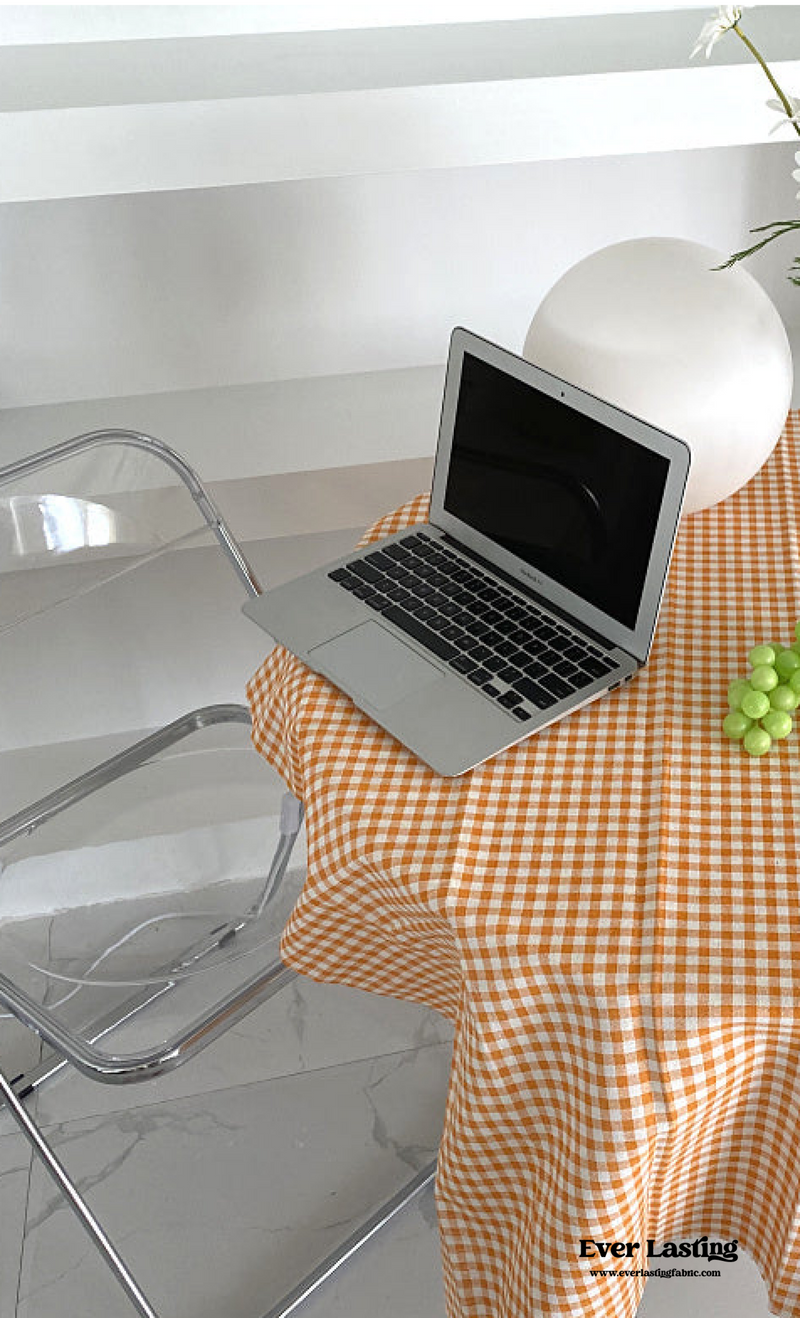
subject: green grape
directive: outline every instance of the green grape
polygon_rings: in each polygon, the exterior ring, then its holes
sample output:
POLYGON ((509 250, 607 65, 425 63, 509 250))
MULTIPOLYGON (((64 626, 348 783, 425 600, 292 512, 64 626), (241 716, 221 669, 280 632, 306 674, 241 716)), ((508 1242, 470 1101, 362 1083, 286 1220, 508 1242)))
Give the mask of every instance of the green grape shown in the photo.
POLYGON ((800 641, 800 620, 797 621, 794 628, 794 633, 796 640, 800 641))
POLYGON ((748 659, 751 666, 755 668, 762 665, 772 665, 776 657, 774 649, 771 645, 760 645, 755 647, 749 652, 748 659))
POLYGON ((745 750, 752 756, 760 756, 769 751, 771 744, 771 737, 765 728, 755 725, 746 732, 743 742, 745 750))
POLYGON ((762 724, 763 728, 771 738, 777 740, 785 738, 790 734, 793 724, 790 715, 786 712, 773 709, 763 717, 762 724))
POLYGON ((786 649, 777 655, 775 662, 775 669, 781 678, 788 678, 793 671, 800 669, 800 656, 793 649, 786 649))
POLYGON ((788 684, 794 692, 800 695, 800 670, 796 670, 789 678, 788 684))
POLYGON ((783 683, 774 688, 769 694, 770 703, 773 709, 783 711, 791 714, 800 702, 800 696, 790 685, 783 683))
POLYGON ((741 706, 741 702, 743 698, 751 689, 750 684, 746 679, 739 678, 734 680, 728 685, 727 698, 729 707, 733 711, 739 710, 741 706))
POLYGON ((760 719, 770 710, 770 699, 766 692, 760 691, 752 690, 743 697, 741 704, 741 711, 748 717, 755 719, 760 719))
POLYGON ((754 667, 750 677, 750 685, 753 690, 759 692, 768 692, 775 688, 779 683, 778 673, 770 663, 761 663, 754 667))
POLYGON ((740 711, 731 711, 725 718, 723 722, 723 730, 726 736, 733 740, 739 740, 743 738, 745 734, 753 725, 753 720, 748 717, 740 711))

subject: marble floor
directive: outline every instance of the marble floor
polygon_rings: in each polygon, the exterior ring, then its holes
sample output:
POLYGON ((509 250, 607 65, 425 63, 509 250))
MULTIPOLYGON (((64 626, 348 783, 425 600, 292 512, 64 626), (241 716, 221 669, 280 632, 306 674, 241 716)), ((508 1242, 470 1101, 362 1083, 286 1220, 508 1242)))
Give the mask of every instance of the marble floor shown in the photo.
MULTIPOLYGON (((299 978, 201 1055, 169 1076, 124 1090, 99 1085, 71 1074, 54 1078, 29 1101, 58 1155, 77 1181, 153 1306, 165 1318, 260 1318, 295 1282, 436 1153, 450 1058, 447 1028, 432 1012, 299 978)), ((78 1223, 4 1111, 0 1119, 0 1318, 127 1318, 134 1310, 90 1245, 78 1223)), ((433 1195, 423 1191, 372 1246, 302 1309, 307 1318, 331 1315, 417 1314, 444 1315, 433 1195)), ((34 1060, 38 1049, 12 1022, 0 1021, 3 1065, 12 1075, 34 1060)))
MULTIPOLYGON (((37 1090, 28 1102, 58 1155, 81 1188, 160 1318, 264 1318, 295 1283, 435 1154, 442 1122, 450 1058, 450 1027, 435 1013, 409 1004, 298 978, 183 1067, 157 1080, 131 1087, 104 1086, 67 1072, 37 1090)), ((134 1311, 5 1110, 0 1115, 0 1318, 130 1318, 134 1311)), ((297 1311, 299 1318, 439 1318, 445 1316, 434 1196, 426 1189, 297 1311)), ((638 1318, 766 1318, 764 1289, 753 1265, 743 1258, 718 1280, 651 1280, 638 1318)), ((37 1064, 38 1041, 14 1021, 0 1018, 0 1058, 9 1077, 37 1064)), ((39 933, 52 951, 74 938, 75 911, 46 919, 39 933)), ((119 925, 119 902, 87 908, 100 946, 119 925)), ((287 877, 273 913, 280 924, 303 880, 302 858, 287 877)), ((122 1042, 133 1048, 153 1042, 154 1023, 145 1017, 126 1027, 122 1042)), ((34 921, 22 926, 17 939, 34 961, 37 929, 34 921)), ((169 1034, 178 1005, 167 1006, 157 1024, 169 1034)), ((140 914, 130 910, 131 929, 140 914)))

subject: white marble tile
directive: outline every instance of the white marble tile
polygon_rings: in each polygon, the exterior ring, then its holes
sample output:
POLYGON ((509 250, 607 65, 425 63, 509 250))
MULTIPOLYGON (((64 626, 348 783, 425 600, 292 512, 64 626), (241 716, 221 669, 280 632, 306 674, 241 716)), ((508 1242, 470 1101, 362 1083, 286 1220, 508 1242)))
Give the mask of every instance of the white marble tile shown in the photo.
POLYGON ((17 1293, 29 1181, 30 1149, 22 1135, 4 1135, 0 1140, 0 1221, 2 1225, 0 1232, 0 1318, 16 1318, 17 1293))
POLYGON ((297 1318, 405 1318, 446 1318, 438 1229, 433 1189, 427 1188, 405 1208, 351 1260, 306 1301, 297 1318))
MULTIPOLYGON (((435 1044, 410 1053, 320 1070, 62 1124, 52 1130, 56 1150, 77 1178, 155 1307, 177 1318, 257 1318, 316 1261, 348 1235, 353 1225, 433 1155, 438 1142, 449 1070, 449 1047, 435 1044)), ((66 1313, 88 1318, 130 1318, 130 1307, 89 1247, 78 1224, 48 1184, 41 1169, 34 1168, 17 1318, 62 1318, 66 1313)), ((434 1228, 429 1212, 422 1235, 434 1228)))

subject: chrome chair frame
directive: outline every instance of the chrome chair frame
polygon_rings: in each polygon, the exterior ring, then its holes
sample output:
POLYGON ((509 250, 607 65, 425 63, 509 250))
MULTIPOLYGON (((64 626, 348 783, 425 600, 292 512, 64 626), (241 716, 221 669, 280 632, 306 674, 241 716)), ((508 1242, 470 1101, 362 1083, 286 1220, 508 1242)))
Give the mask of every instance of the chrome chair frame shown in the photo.
MULTIPOLYGON (((132 1054, 110 1054, 96 1047, 99 1041, 140 1013, 175 986, 169 982, 137 989, 123 1004, 93 1023, 88 1041, 64 1025, 0 971, 0 1005, 41 1038, 54 1052, 29 1072, 9 1079, 0 1065, 0 1097, 137 1311, 145 1318, 160 1318, 22 1101, 69 1064, 92 1079, 108 1084, 129 1084, 156 1077, 179 1066, 295 978, 296 973, 277 959, 262 967, 235 990, 156 1049, 132 1054)), ((251 723, 246 706, 225 704, 196 709, 146 737, 0 822, 0 847, 26 833, 148 761, 159 752, 211 723, 251 723)), ((128 430, 101 430, 76 437, 0 469, 0 486, 36 472, 39 468, 102 445, 121 444, 141 448, 170 467, 188 489, 206 523, 222 547, 247 595, 260 595, 261 586, 229 527, 195 472, 175 450, 151 436, 128 430)), ((435 1177, 435 1159, 412 1177, 404 1187, 376 1210, 356 1231, 262 1317, 286 1318, 435 1177)), ((283 879, 302 820, 303 805, 288 791, 282 803, 279 841, 261 894, 254 905, 261 910, 283 879)), ((234 940, 247 921, 247 916, 224 922, 187 950, 180 962, 160 967, 165 980, 210 956, 234 940)))

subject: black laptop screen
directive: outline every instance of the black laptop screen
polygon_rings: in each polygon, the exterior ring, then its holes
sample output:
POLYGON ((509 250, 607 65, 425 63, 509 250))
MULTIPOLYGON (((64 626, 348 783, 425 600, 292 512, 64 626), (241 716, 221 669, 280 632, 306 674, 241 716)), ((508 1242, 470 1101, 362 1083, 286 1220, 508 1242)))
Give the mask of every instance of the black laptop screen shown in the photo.
POLYGON ((450 513, 624 625, 635 627, 668 471, 668 459, 468 353, 464 354, 444 506, 450 513))

